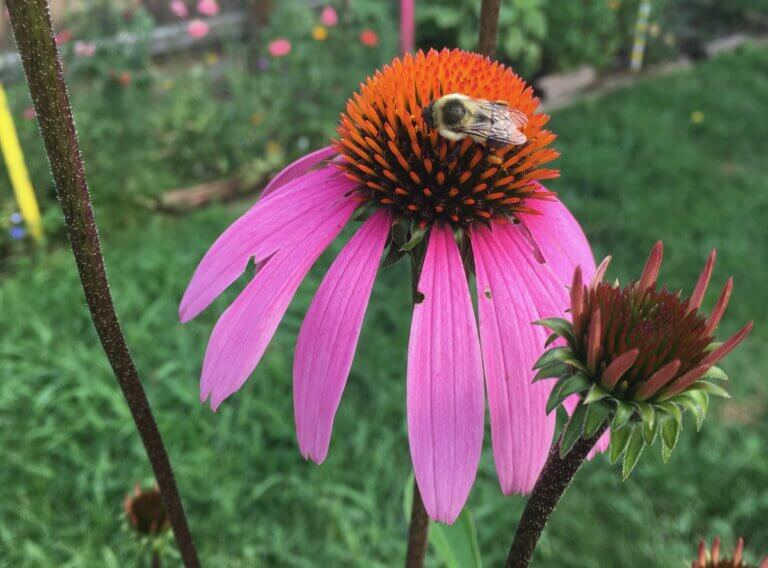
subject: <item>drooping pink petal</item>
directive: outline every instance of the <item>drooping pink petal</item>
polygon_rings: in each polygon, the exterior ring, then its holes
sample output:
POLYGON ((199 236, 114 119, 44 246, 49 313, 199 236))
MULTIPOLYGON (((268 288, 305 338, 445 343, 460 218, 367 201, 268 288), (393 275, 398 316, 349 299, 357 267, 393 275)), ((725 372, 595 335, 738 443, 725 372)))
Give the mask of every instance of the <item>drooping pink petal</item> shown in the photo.
POLYGON ((313 221, 317 216, 317 209, 347 193, 353 186, 351 182, 338 175, 334 168, 324 168, 288 183, 266 198, 258 201, 254 206, 227 229, 214 243, 200 262, 185 292, 180 305, 179 315, 182 322, 189 321, 202 311, 224 290, 242 274, 251 258, 259 263, 275 252, 293 235, 308 235, 313 229, 313 221))
POLYGON ((335 260, 325 276, 312 301, 298 336, 294 364, 293 396, 297 438, 302 456, 321 464, 327 455, 333 422, 351 367, 366 309, 391 223, 391 214, 380 210, 365 222, 335 260))
MULTIPOLYGON (((596 269, 593 252, 579 223, 561 201, 555 200, 536 200, 535 208, 541 215, 525 214, 519 215, 524 226, 528 229, 545 261, 550 264, 555 273, 567 283, 571 282, 576 266, 581 266, 583 281, 589 283, 596 269)), ((541 190, 546 190, 538 184, 541 190)))
POLYGON ((549 268, 535 259, 525 236, 518 226, 494 224, 492 231, 486 228, 472 229, 471 240, 475 264, 481 341, 491 422, 492 441, 497 473, 504 494, 530 492, 545 461, 551 444, 554 430, 554 415, 546 415, 545 407, 552 385, 550 381, 533 382, 533 365, 543 352, 547 331, 531 323, 542 318, 562 315, 568 304, 567 289, 558 283, 549 268))
POLYGON ((256 367, 299 285, 315 261, 346 224, 356 208, 356 203, 352 200, 342 197, 321 213, 317 213, 318 220, 307 234, 298 239, 295 234, 284 247, 268 260, 244 290, 220 317, 210 337, 204 358, 201 381, 201 401, 210 398, 212 408, 216 410, 224 399, 238 390, 256 367))
POLYGON ((407 411, 410 448, 416 478, 427 512, 432 519, 449 524, 455 521, 467 498, 475 478, 482 445, 484 415, 483 374, 477 330, 464 269, 451 229, 444 225, 435 225, 431 231, 418 287, 424 297, 422 302, 415 304, 409 342, 407 380, 407 411))
POLYGON ((312 152, 298 159, 287 166, 272 179, 263 190, 261 194, 262 198, 266 196, 279 187, 303 175, 324 160, 329 159, 338 153, 332 146, 327 146, 312 152))

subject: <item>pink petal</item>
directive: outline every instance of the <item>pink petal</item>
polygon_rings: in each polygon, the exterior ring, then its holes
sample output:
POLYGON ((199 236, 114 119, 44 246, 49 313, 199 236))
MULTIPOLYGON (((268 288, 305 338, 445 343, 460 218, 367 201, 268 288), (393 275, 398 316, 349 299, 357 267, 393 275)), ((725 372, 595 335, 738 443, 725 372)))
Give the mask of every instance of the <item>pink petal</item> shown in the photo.
POLYGON ((449 524, 455 521, 467 498, 475 478, 481 450, 484 424, 483 375, 477 331, 464 268, 451 229, 444 225, 435 225, 431 231, 418 287, 424 298, 422 302, 415 305, 409 341, 407 383, 407 412, 410 447, 415 475, 427 512, 432 519, 449 524))
POLYGON ((219 14, 219 6, 216 0, 199 0, 197 4, 197 10, 199 14, 210 17, 219 14))
POLYGON ((400 29, 400 35, 401 51, 403 54, 413 52, 414 48, 414 0, 401 0, 400 29))
POLYGON ((268 47, 268 51, 271 56, 276 57, 282 57, 288 55, 291 51, 292 47, 291 43, 288 39, 280 38, 269 42, 268 47))
POLYGON ((352 182, 336 174, 335 168, 324 168, 288 183, 277 192, 259 201, 220 236, 206 253, 197 268, 184 294, 179 311, 181 322, 189 321, 202 311, 223 291, 242 274, 251 258, 260 263, 283 246, 288 238, 295 234, 303 238, 314 230, 314 221, 317 216, 317 208, 342 196, 353 187, 352 182))
POLYGON ((567 290, 557 282, 549 267, 536 261, 523 232, 517 226, 494 224, 493 231, 483 228, 472 230, 471 240, 475 262, 481 339, 491 421, 492 441, 497 472, 503 493, 526 493, 531 490, 546 459, 552 440, 555 419, 554 414, 546 416, 545 405, 553 384, 548 381, 532 382, 533 374, 532 367, 542 353, 547 333, 544 329, 530 324, 537 319, 562 315, 568 304, 567 290))
POLYGON ((545 261, 551 265, 556 274, 570 284, 576 266, 582 266, 583 280, 589 283, 595 271, 595 262, 591 248, 580 225, 567 208, 558 200, 537 200, 535 207, 541 215, 521 214, 520 217, 525 227, 529 230, 545 261))
POLYGON ((220 317, 209 340, 204 359, 201 381, 201 400, 205 401, 210 396, 212 408, 217 409, 221 402, 240 388, 257 365, 299 285, 315 261, 346 224, 358 204, 345 198, 340 198, 316 216, 321 217, 311 231, 301 238, 293 238, 266 263, 244 290, 220 317))
POLYGON ((336 155, 337 151, 332 146, 327 146, 303 156, 287 166, 272 179, 263 190, 261 194, 262 198, 266 196, 279 187, 303 175, 319 163, 336 155))
POLYGON ((188 10, 186 5, 183 0, 172 0, 169 3, 169 7, 172 12, 178 17, 182 19, 188 17, 188 10))
POLYGON ((333 422, 351 367, 369 298, 391 224, 391 215, 381 210, 366 221, 338 256, 324 278, 310 306, 298 336, 294 364, 294 405, 297 437, 302 456, 321 464, 327 455, 333 422))

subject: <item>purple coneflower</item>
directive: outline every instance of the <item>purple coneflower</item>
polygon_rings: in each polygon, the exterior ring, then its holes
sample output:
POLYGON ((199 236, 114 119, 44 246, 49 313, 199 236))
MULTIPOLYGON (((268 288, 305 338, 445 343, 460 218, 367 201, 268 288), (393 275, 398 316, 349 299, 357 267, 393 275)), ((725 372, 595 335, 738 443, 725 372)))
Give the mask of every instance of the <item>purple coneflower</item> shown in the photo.
POLYGON ((297 288, 315 261, 352 219, 368 216, 331 266, 312 301, 297 340, 294 367, 294 398, 297 435, 301 454, 320 464, 327 456, 334 417, 349 374, 372 287, 386 248, 390 259, 409 253, 420 270, 407 361, 407 412, 410 447, 416 477, 428 514, 434 519, 449 523, 456 519, 473 484, 482 447, 485 389, 488 397, 495 463, 503 493, 530 492, 548 454, 555 421, 544 410, 551 387, 544 382, 532 384, 532 367, 541 352, 547 333, 530 322, 555 313, 562 314, 568 305, 567 285, 577 265, 588 276, 595 271, 593 256, 580 226, 563 205, 537 181, 557 177, 558 171, 540 167, 559 156, 549 145, 556 137, 544 127, 550 117, 538 112, 533 90, 509 69, 483 56, 457 50, 406 55, 375 73, 347 103, 333 146, 309 154, 284 169, 266 188, 261 199, 219 237, 200 263, 181 301, 180 316, 184 323, 197 315, 241 275, 252 259, 259 267, 254 278, 220 317, 208 343, 202 370, 201 397, 215 408, 242 386, 259 362, 297 288), (528 117, 525 145, 496 147, 467 140, 450 142, 424 123, 421 110, 437 97, 454 92, 496 101, 502 100, 528 117), (468 270, 475 273, 479 310, 479 334, 468 283, 468 270))

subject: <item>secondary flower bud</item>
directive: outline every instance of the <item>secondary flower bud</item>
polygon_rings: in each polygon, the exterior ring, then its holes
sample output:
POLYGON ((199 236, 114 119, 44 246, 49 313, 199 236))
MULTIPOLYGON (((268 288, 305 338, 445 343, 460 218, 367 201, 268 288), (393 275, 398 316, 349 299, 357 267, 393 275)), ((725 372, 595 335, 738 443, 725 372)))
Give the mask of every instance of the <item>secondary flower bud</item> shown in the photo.
POLYGON ((624 454, 623 472, 625 479, 631 473, 644 447, 652 444, 660 434, 662 441, 662 455, 666 461, 677 443, 685 409, 693 411, 699 429, 707 411, 710 395, 728 397, 727 392, 716 383, 726 378, 725 373, 715 365, 748 335, 752 327, 752 321, 722 344, 716 343, 714 333, 725 311, 733 285, 732 279, 728 280, 711 314, 707 318, 699 310, 714 265, 715 250, 711 254, 690 298, 657 285, 663 250, 660 242, 654 246, 640 278, 623 287, 602 281, 609 259, 603 262, 588 286, 583 283, 580 269, 576 269, 571 290, 571 322, 556 318, 537 322, 554 332, 547 344, 561 338, 566 343, 546 351, 536 365, 538 379, 559 377, 546 408, 550 412, 573 394, 579 394, 581 401, 568 425, 560 448, 565 455, 579 436, 591 437, 609 421, 611 429, 611 460, 615 461, 624 454))

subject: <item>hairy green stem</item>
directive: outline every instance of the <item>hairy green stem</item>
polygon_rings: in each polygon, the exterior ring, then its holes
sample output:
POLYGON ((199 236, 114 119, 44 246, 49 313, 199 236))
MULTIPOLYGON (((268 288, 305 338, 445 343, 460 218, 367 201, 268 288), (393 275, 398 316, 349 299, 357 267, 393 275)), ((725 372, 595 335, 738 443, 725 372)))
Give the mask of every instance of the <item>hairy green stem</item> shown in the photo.
POLYGON ((586 439, 580 438, 565 457, 560 458, 560 440, 553 445, 545 465, 538 479, 520 520, 506 563, 506 568, 528 568, 543 530, 554 509, 592 449, 608 427, 608 421, 591 437, 586 439))
POLYGON ((50 15, 46 0, 6 0, 12 26, 23 65, 55 183, 58 197, 89 310, 96 330, 130 410, 152 466, 185 567, 199 567, 199 561, 186 519, 169 459, 116 314, 110 292, 97 230, 61 64, 55 44, 50 15))

